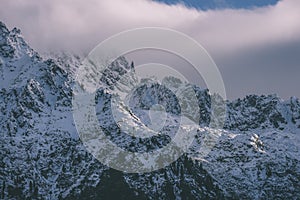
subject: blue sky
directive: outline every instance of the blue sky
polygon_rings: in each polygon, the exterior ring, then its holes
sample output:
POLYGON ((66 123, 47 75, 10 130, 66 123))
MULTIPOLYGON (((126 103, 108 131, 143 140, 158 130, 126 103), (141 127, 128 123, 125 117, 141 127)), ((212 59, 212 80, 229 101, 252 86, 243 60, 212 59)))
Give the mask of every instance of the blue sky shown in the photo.
POLYGON ((157 0, 155 1, 162 2, 163 2, 167 4, 171 4, 182 3, 188 7, 192 7, 203 10, 211 9, 230 8, 245 8, 247 9, 255 7, 260 7, 270 5, 274 5, 279 1, 277 0, 157 0))

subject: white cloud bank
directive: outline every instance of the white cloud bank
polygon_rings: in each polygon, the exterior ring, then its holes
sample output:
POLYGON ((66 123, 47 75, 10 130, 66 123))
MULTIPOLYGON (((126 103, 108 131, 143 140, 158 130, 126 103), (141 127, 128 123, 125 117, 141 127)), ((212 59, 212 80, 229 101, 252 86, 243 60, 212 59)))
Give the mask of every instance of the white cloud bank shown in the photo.
POLYGON ((191 36, 208 48, 214 51, 220 51, 237 50, 255 45, 263 45, 267 43, 287 41, 300 38, 300 1, 296 0, 288 0, 280 1, 277 5, 249 10, 233 10, 199 11, 187 8, 181 5, 167 5, 147 0, 111 0, 107 1, 99 0, 91 0, 87 1, 79 0, 10 0, 12 1, 1 0, 0 15, 0 19, 12 27, 16 26, 22 29, 24 35, 34 47, 40 50, 46 50, 59 47, 65 48, 84 49, 89 49, 93 47, 102 40, 113 34, 126 29, 147 26, 159 26, 172 28, 183 32, 191 36))

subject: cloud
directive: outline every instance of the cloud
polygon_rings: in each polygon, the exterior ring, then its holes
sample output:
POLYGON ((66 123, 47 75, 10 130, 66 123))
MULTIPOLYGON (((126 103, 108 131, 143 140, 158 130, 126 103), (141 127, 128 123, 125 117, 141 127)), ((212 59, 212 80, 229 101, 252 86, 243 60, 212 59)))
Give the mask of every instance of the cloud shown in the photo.
POLYGON ((131 28, 149 26, 175 27, 200 15, 197 11, 188 9, 183 6, 169 6, 151 1, 139 0, 112 0, 108 1, 94 0, 85 1, 79 0, 66 0, 62 1, 58 0, 45 1, 33 0, 24 1, 20 0, 6 1, 1 2, 0 15, 0 19, 2 19, 11 26, 16 26, 21 28, 26 38, 37 48, 43 50, 60 47, 67 48, 91 48, 99 42, 109 36, 123 30, 131 28))
MULTIPOLYGON (((13 0, 9 1, 1 0, 0 19, 11 27, 17 27, 21 29, 27 41, 36 49, 43 52, 50 50, 66 49, 70 51, 89 51, 100 42, 110 36, 126 29, 149 26, 168 27, 185 33, 195 39, 209 51, 225 75, 225 83, 233 88, 235 82, 230 80, 239 76, 236 71, 253 68, 252 76, 260 76, 260 70, 256 67, 263 66, 271 71, 278 64, 270 62, 272 55, 280 55, 281 60, 291 59, 284 68, 292 70, 300 67, 294 56, 289 55, 297 53, 288 51, 290 44, 300 44, 300 0, 287 0, 279 1, 276 5, 250 9, 227 9, 202 11, 186 7, 180 4, 174 5, 169 5, 148 0, 112 0, 108 1, 96 0, 83 1, 79 0, 25 0, 13 0), (267 59, 263 55, 269 55, 269 65, 263 60, 267 59), (275 45, 278 50, 272 50, 275 45), (240 59, 246 58, 247 62, 240 59), (258 51, 262 54, 257 55, 258 51)), ((254 85, 246 82, 244 92, 238 91, 229 92, 231 97, 236 97, 250 91, 254 85)), ((260 86, 262 92, 274 91, 267 87, 260 86)), ((266 83, 273 78, 266 76, 266 83)), ((278 94, 285 89, 278 89, 278 94)), ((282 95, 289 95, 285 91, 282 95)), ((294 48, 296 52, 300 48, 294 48)), ((297 93, 294 90, 290 92, 297 93)))
POLYGON ((299 38, 300 32, 300 14, 299 10, 300 6, 300 2, 296 0, 290 0, 282 1, 274 6, 259 8, 251 10, 233 10, 229 9, 221 10, 198 11, 194 9, 184 7, 183 5, 167 5, 156 2, 144 0, 112 0, 108 1, 94 0, 85 1, 79 0, 50 0, 52 1, 29 0, 25 1, 21 0, 6 1, 2 0, 0 11, 0 19, 2 19, 12 27, 15 26, 21 28, 25 36, 35 48, 42 50, 46 50, 59 47, 76 49, 81 48, 89 49, 107 37, 120 31, 132 28, 148 26, 157 26, 173 28, 188 34, 214 51, 235 50, 255 45, 263 45, 284 40, 290 40, 299 38))

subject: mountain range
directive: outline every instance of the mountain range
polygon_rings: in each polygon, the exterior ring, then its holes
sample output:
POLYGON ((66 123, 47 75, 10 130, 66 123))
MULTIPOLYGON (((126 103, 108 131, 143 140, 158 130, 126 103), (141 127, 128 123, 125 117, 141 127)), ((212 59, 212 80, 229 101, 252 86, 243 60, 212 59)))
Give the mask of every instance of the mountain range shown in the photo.
MULTIPOLYGON (((226 117, 223 129, 216 129, 209 126, 210 120, 212 96, 207 89, 193 86, 198 101, 200 118, 194 142, 185 154, 165 168, 145 173, 127 173, 116 170, 102 164, 90 154, 82 143, 76 130, 72 110, 72 97, 76 71, 83 61, 83 57, 65 53, 42 55, 32 49, 24 39, 19 29, 8 30, 4 23, 0 22, 0 181, 0 199, 7 199, 300 199, 300 100, 294 96, 285 101, 276 95, 249 95, 244 98, 232 101, 224 100, 226 105, 226 117), (201 145, 206 134, 218 135, 217 142, 207 154, 203 155, 201 145)), ((168 133, 144 139, 138 139, 123 133, 111 116, 110 103, 112 96, 108 89, 114 90, 113 85, 120 80, 122 75, 130 72, 131 82, 138 81, 134 76, 134 63, 127 61, 125 57, 120 57, 111 64, 100 80, 103 87, 98 89, 95 100, 97 116, 102 128, 115 144, 124 149, 136 152, 160 149, 172 139, 172 124, 167 123, 168 133)), ((125 105, 120 109, 125 119, 132 122, 143 121, 146 125, 150 118, 147 114, 134 110, 138 106, 148 107, 159 102, 159 97, 166 93, 157 85, 149 83, 144 88, 133 93, 131 108, 125 105), (154 92, 151 99, 144 93, 154 92)), ((171 97, 166 105, 175 114, 179 111, 171 97)), ((184 90, 185 85, 172 76, 167 79, 177 84, 178 90, 184 90)))

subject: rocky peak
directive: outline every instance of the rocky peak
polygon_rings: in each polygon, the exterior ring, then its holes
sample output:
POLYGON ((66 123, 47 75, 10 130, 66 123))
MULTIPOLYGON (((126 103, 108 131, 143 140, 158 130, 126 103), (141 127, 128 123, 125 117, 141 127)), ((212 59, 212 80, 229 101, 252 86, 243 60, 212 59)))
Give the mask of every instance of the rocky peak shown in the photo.
POLYGON ((14 28, 10 31, 9 30, 4 23, 0 22, 0 48, 1 52, 0 52, 3 57, 16 58, 14 59, 19 58, 25 55, 27 55, 31 57, 34 56, 38 56, 38 54, 31 48, 29 46, 25 41, 21 33, 20 29, 14 28))
POLYGON ((15 84, 15 80, 21 75, 26 73, 31 68, 42 60, 38 53, 33 50, 25 41, 19 29, 15 28, 9 31, 5 24, 1 22, 0 25, 0 79, 1 83, 0 88, 8 88, 15 84))
POLYGON ((0 41, 4 38, 5 38, 6 35, 8 35, 9 31, 4 23, 0 21, 0 41))

